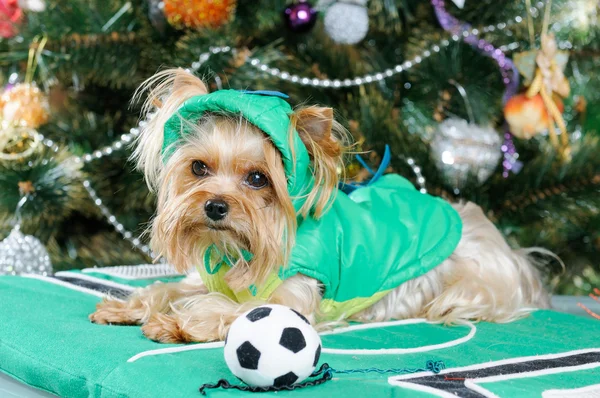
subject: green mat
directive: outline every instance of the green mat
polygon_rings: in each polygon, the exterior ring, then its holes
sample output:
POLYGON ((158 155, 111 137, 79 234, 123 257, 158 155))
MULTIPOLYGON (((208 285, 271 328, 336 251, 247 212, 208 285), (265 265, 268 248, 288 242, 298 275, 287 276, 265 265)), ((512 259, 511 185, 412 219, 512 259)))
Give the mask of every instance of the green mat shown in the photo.
MULTIPOLYGON (((600 321, 549 311, 538 311, 527 318, 510 324, 481 323, 447 328, 418 320, 409 320, 370 325, 354 325, 322 335, 324 351, 320 360, 339 370, 360 369, 423 368, 427 360, 443 361, 447 367, 439 374, 424 372, 409 374, 350 373, 334 375, 334 379, 322 385, 276 394, 290 396, 425 397, 597 397, 600 393, 600 321)), ((90 323, 87 318, 106 291, 124 296, 135 287, 156 281, 175 279, 166 272, 139 273, 114 270, 91 269, 57 274, 55 278, 0 277, 0 370, 24 383, 64 397, 199 397, 199 385, 225 378, 236 384, 224 361, 221 343, 186 345, 164 345, 147 340, 136 326, 101 326, 90 323)), ((248 393, 226 390, 209 390, 209 396, 224 397, 248 393)))

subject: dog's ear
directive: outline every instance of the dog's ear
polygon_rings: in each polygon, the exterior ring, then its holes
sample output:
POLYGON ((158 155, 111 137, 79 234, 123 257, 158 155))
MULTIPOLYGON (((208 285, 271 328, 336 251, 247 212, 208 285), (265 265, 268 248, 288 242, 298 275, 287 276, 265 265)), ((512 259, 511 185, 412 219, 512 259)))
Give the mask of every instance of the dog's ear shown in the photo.
POLYGON ((131 102, 136 102, 148 92, 142 110, 142 120, 146 118, 149 114, 153 114, 152 118, 141 129, 140 134, 134 142, 135 148, 131 158, 136 162, 138 168, 143 172, 150 189, 157 189, 160 184, 160 177, 163 166, 162 149, 164 138, 164 124, 177 110, 183 102, 192 97, 207 94, 207 89, 202 80, 180 68, 163 70, 144 82, 137 90, 131 102))
POLYGON ((346 144, 347 132, 339 123, 334 120, 332 108, 312 106, 297 109, 292 116, 292 121, 311 158, 315 183, 304 205, 300 211, 304 217, 312 211, 314 217, 319 219, 332 202, 335 196, 339 179, 338 168, 343 167, 343 157, 346 144))

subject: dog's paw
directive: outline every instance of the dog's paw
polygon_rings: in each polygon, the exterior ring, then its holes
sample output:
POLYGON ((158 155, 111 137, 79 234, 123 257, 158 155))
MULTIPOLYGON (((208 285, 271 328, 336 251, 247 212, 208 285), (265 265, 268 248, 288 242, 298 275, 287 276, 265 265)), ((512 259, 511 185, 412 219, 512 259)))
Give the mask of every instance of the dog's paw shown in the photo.
POLYGON ((121 301, 108 299, 105 299, 97 304, 95 312, 89 315, 89 318, 91 322, 104 325, 109 324, 131 325, 140 324, 141 317, 133 310, 126 305, 126 303, 121 301))
POLYGON ((169 315, 159 313, 152 315, 148 321, 142 326, 142 333, 148 338, 155 341, 163 343, 187 343, 193 341, 189 335, 181 329, 176 318, 169 315))

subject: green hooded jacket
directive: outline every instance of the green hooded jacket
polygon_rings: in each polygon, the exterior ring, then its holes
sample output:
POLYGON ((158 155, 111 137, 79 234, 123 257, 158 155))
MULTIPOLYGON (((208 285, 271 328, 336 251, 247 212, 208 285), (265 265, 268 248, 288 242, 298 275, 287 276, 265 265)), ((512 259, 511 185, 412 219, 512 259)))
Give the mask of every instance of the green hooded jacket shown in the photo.
MULTIPOLYGON (((317 279, 323 285, 323 298, 321 305, 322 320, 333 320, 350 316, 372 305, 396 287, 431 270, 452 254, 461 237, 462 223, 458 214, 445 200, 418 192, 409 181, 398 175, 388 174, 367 186, 359 188, 349 194, 339 191, 329 210, 318 221, 312 217, 299 219, 295 245, 292 250, 289 263, 271 276, 262 286, 251 286, 247 290, 235 292, 227 286, 224 277, 232 265, 228 258, 211 249, 207 250, 203 264, 197 267, 203 281, 211 292, 220 292, 239 302, 255 299, 267 300, 283 281, 298 273, 317 279)), ((166 123, 164 129, 163 162, 175 150, 180 139, 188 133, 186 126, 196 123, 206 111, 240 115, 266 133, 282 155, 289 193, 297 210, 305 203, 302 197, 314 186, 309 155, 296 131, 292 131, 292 141, 289 140, 291 106, 276 92, 247 92, 232 90, 220 90, 207 95, 189 98, 166 123)))

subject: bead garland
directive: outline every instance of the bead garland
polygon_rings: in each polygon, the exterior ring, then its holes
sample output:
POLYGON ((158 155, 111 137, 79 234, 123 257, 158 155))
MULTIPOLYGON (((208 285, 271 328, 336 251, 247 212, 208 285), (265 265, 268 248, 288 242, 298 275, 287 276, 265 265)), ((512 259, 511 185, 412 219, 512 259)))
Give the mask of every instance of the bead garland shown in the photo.
POLYGON ((404 158, 400 156, 399 158, 407 163, 412 170, 416 177, 416 182, 419 188, 419 191, 424 194, 427 193, 426 184, 426 178, 422 175, 422 171, 421 167, 417 165, 414 159, 410 157, 404 158))
POLYGON ((82 156, 75 156, 74 161, 78 163, 89 163, 92 161, 100 159, 106 156, 112 155, 115 151, 119 151, 128 145, 133 139, 139 135, 140 129, 146 125, 147 121, 141 121, 139 124, 139 128, 135 127, 131 128, 129 133, 121 135, 119 139, 110 145, 104 147, 82 156))
POLYGON ((95 190, 93 189, 89 180, 84 180, 83 185, 96 206, 97 206, 108 221, 115 229, 118 232, 135 247, 147 255, 153 258, 155 257, 149 246, 142 243, 138 237, 134 237, 133 233, 125 229, 124 225, 117 220, 116 216, 113 215, 98 196, 95 190))
MULTIPOLYGON (((419 55, 408 61, 403 62, 383 71, 352 78, 342 79, 321 79, 312 77, 300 76, 272 67, 255 57, 248 58, 246 62, 255 68, 274 77, 297 84, 316 87, 335 88, 340 88, 351 87, 378 82, 408 70, 414 66, 421 63, 424 59, 440 51, 442 47, 446 47, 450 44, 450 40, 455 42, 462 40, 463 37, 469 37, 498 30, 502 31, 511 25, 522 23, 524 19, 520 16, 517 16, 507 22, 503 22, 485 27, 480 29, 475 28, 463 30, 452 35, 449 40, 445 39, 425 50, 419 55)), ((213 54, 228 53, 235 50, 228 46, 221 47, 211 47, 208 52, 202 53, 197 61, 193 63, 188 71, 193 72, 197 71, 213 54)))

